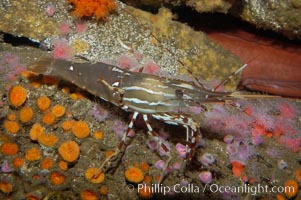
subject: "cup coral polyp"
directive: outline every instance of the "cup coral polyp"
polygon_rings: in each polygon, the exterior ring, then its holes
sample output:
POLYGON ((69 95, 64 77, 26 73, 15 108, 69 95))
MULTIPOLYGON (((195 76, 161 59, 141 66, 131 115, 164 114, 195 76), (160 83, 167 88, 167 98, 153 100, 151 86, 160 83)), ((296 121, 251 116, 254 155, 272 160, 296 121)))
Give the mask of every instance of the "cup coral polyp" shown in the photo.
POLYGON ((20 128, 19 124, 17 122, 8 120, 5 120, 4 122, 4 126, 7 132, 13 134, 17 134, 19 132, 20 128))
POLYGON ((88 190, 83 190, 80 195, 81 199, 82 200, 98 200, 97 196, 96 195, 93 191, 86 189, 88 190))
POLYGON ((141 189, 138 190, 138 193, 141 198, 146 199, 151 199, 153 195, 152 191, 150 186, 144 184, 141 189))
POLYGON ((0 182, 0 191, 2 191, 4 193, 8 193, 12 192, 13 189, 13 185, 10 183, 4 182, 0 182))
POLYGON ((38 138, 38 142, 43 145, 49 147, 53 147, 58 141, 58 137, 56 135, 49 133, 51 134, 41 134, 38 138))
POLYGON ((100 195, 105 196, 103 195, 107 195, 108 191, 108 187, 104 185, 105 186, 101 186, 99 190, 100 195))
POLYGON ((35 141, 36 139, 37 141, 38 137, 44 133, 44 129, 40 124, 36 123, 35 123, 30 130, 30 136, 31 140, 35 141))
POLYGON ((77 121, 76 123, 75 121, 74 127, 73 125, 72 131, 75 136, 80 139, 83 138, 87 137, 89 135, 90 131, 89 127, 87 123, 83 121, 77 121))
POLYGON ((52 112, 49 112, 45 113, 42 119, 43 123, 48 125, 52 125, 55 121, 56 117, 55 116, 52 112))
POLYGON ((53 165, 53 160, 51 158, 47 157, 43 159, 41 163, 41 169, 48 169, 52 167, 53 165))
POLYGON ((144 175, 142 170, 136 167, 132 167, 128 168, 125 172, 125 176, 126 180, 132 183, 139 183, 144 180, 144 175))
POLYGON ((25 162, 23 158, 17 157, 13 160, 13 166, 17 168, 19 168, 23 166, 24 162, 25 162))
POLYGON ((37 103, 38 108, 42 111, 45 111, 50 107, 51 101, 47 96, 42 96, 38 98, 37 103))
POLYGON ((35 147, 30 149, 29 148, 26 152, 25 157, 28 161, 35 161, 40 159, 41 157, 41 153, 39 149, 35 147))
POLYGON ((72 162, 78 159, 80 151, 79 147, 77 143, 73 141, 67 141, 63 143, 62 143, 59 148, 58 150, 60 155, 61 155, 64 160, 68 162, 72 162))
POLYGON ((19 107, 26 101, 27 93, 26 89, 19 85, 14 85, 16 86, 13 86, 10 90, 8 94, 9 103, 13 106, 15 107, 19 107))
POLYGON ((285 182, 285 188, 287 188, 287 190, 285 190, 285 192, 286 196, 290 199, 296 196, 298 192, 298 186, 299 188, 298 183, 294 180, 292 179, 285 182))
POLYGON ((61 105, 56 105, 52 108, 52 112, 56 117, 60 117, 64 115, 65 113, 65 107, 61 105))
POLYGON ((15 143, 4 143, 1 147, 1 152, 7 155, 16 155, 19 149, 17 144, 15 143))
POLYGON ((58 163, 58 167, 63 171, 64 171, 68 170, 68 166, 67 162, 63 161, 61 161, 58 163))
POLYGON ((31 122, 29 121, 31 120, 33 116, 33 112, 32 108, 28 107, 25 107, 21 109, 19 115, 20 121, 23 123, 31 122))
POLYGON ((109 13, 117 8, 117 5, 115 1, 113 0, 68 0, 69 3, 74 5, 74 9, 72 13, 75 17, 81 18, 84 17, 90 17, 95 16, 97 20, 99 20, 103 18, 109 14, 109 13))
POLYGON ((68 121, 64 121, 61 126, 62 126, 63 131, 66 132, 71 131, 72 128, 75 122, 74 120, 66 120, 68 121))
POLYGON ((52 184, 57 186, 58 185, 62 185, 60 184, 64 183, 65 179, 65 176, 62 174, 58 172, 53 172, 49 175, 50 179, 50 180, 52 184))
POLYGON ((98 169, 96 168, 88 168, 90 169, 86 170, 85 175, 86 179, 93 183, 99 183, 103 182, 104 178, 104 174, 103 172, 99 173, 98 174, 98 169))

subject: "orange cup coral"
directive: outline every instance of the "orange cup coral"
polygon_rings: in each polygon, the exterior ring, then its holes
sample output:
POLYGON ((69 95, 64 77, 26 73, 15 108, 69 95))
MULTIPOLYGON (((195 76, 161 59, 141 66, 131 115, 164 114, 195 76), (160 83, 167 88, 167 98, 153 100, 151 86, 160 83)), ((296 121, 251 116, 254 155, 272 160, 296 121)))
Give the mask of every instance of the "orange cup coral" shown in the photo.
POLYGON ((152 179, 153 178, 149 175, 147 175, 145 176, 143 181, 146 183, 151 183, 152 179))
POLYGON ((107 150, 105 153, 105 157, 108 158, 112 156, 114 153, 115 155, 115 150, 107 150))
POLYGON ((53 160, 51 158, 47 157, 43 159, 41 163, 41 169, 48 169, 52 167, 53 165, 53 160))
POLYGON ((64 115, 65 113, 65 107, 61 105, 56 105, 52 108, 52 112, 55 116, 56 117, 60 117, 64 115))
POLYGON ((13 185, 11 183, 3 182, 1 180, 0 185, 0 191, 2 191, 4 193, 8 193, 12 192, 13 188, 13 185))
POLYGON ((23 166, 24 162, 25 162, 23 158, 17 157, 13 160, 13 163, 14 167, 19 168, 23 166))
POLYGON ((58 166, 62 171, 66 171, 68 169, 68 165, 67 162, 63 161, 59 161, 58 166))
POLYGON ((88 168, 90 169, 86 170, 85 175, 86 179, 90 181, 92 183, 99 183, 103 182, 104 178, 104 173, 102 172, 99 173, 98 171, 100 171, 96 168, 88 168))
POLYGON ((72 162, 78 159, 80 151, 79 147, 77 143, 73 141, 67 141, 63 143, 62 143, 59 148, 58 150, 60 155, 61 155, 64 160, 68 162, 72 162))
POLYGON ((51 102, 51 100, 46 96, 43 96, 39 97, 37 101, 37 105, 40 110, 44 112, 45 111, 48 109, 49 109, 51 102))
POLYGON ((43 145, 49 147, 53 147, 58 141, 58 137, 55 135, 51 133, 47 134, 41 134, 38 138, 38 142, 43 145))
POLYGON ((72 126, 72 131, 75 136, 80 139, 83 138, 87 137, 89 135, 90 131, 90 129, 87 123, 83 121, 76 121, 74 124, 73 128, 72 126))
POLYGON ((53 172, 51 173, 50 173, 49 177, 52 184, 56 186, 58 185, 62 185, 60 184, 64 183, 65 179, 65 176, 62 174, 58 172, 53 172))
POLYGON ((232 166, 232 172, 234 176, 239 176, 237 177, 241 176, 242 173, 244 169, 244 165, 241 163, 236 161, 232 161, 234 162, 231 162, 232 166))
POLYGON ((294 180, 289 180, 285 182, 285 189, 286 187, 285 193, 288 198, 292 198, 295 197, 298 191, 298 187, 299 187, 297 182, 294 180))
POLYGON ((9 114, 7 118, 8 120, 13 121, 17 119, 17 116, 14 114, 9 114))
POLYGON ((104 195, 102 196, 107 195, 108 191, 108 187, 104 185, 100 187, 99 191, 100 195, 104 195))
POLYGON ((103 132, 99 131, 95 131, 93 135, 94 138, 97 139, 102 139, 103 137, 103 132))
POLYGON ((53 124, 56 118, 54 114, 52 112, 49 112, 45 113, 42 119, 42 122, 45 124, 49 125, 53 124))
POLYGON ((151 186, 143 185, 142 188, 139 189, 138 193, 141 198, 146 199, 151 199, 153 195, 152 191, 150 187, 151 186))
POLYGON ((143 181, 144 177, 144 175, 141 169, 136 167, 132 167, 128 168, 125 172, 125 176, 126 180, 132 183, 139 183, 143 181))
POLYGON ((74 10, 71 14, 79 18, 95 16, 97 20, 104 18, 106 16, 112 11, 116 9, 117 5, 114 0, 68 0, 68 2, 74 5, 74 10))
POLYGON ((68 121, 64 121, 62 124, 62 128, 64 131, 65 132, 71 131, 72 128, 75 122, 74 120, 66 120, 68 121))
POLYGON ((144 172, 145 170, 145 172, 149 170, 149 166, 148 163, 144 162, 142 162, 140 163, 140 167, 144 172))
POLYGON ((4 122, 4 126, 7 132, 13 134, 15 134, 19 132, 20 128, 18 123, 14 121, 5 120, 4 122))
POLYGON ((17 144, 15 143, 4 143, 1 147, 1 152, 4 154, 12 156, 12 155, 16 155, 19 149, 17 144))
POLYGON ((96 195, 93 191, 89 190, 83 190, 80 195, 81 196, 81 200, 98 200, 98 199, 96 195))
POLYGON ((22 123, 25 123, 30 122, 33 116, 33 112, 32 108, 28 107, 25 107, 21 109, 19 114, 19 118, 22 123))
POLYGON ((41 157, 41 153, 39 149, 35 147, 30 149, 29 149, 26 151, 25 158, 26 159, 29 161, 35 161, 40 159, 41 157))
POLYGON ((20 107, 26 100, 27 93, 26 89, 19 85, 16 85, 12 87, 9 91, 8 96, 9 102, 12 106, 16 107, 20 107))
POLYGON ((297 181, 297 182, 301 183, 301 169, 297 169, 295 172, 295 177, 297 181))
POLYGON ((286 200, 286 199, 283 194, 280 193, 276 195, 276 200, 286 200))
POLYGON ((40 135, 42 135, 44 133, 44 129, 40 124, 36 123, 35 123, 30 130, 30 134, 29 132, 31 140, 36 141, 40 135))

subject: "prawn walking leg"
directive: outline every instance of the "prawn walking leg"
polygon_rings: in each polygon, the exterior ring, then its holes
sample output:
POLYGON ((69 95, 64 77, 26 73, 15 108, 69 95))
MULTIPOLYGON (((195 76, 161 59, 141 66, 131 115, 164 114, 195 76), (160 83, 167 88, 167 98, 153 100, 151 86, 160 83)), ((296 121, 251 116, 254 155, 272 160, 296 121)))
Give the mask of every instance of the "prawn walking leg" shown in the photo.
POLYGON ((127 138, 130 131, 133 127, 135 121, 139 113, 135 111, 130 122, 127 129, 123 135, 123 136, 117 147, 115 149, 113 154, 106 158, 102 164, 98 169, 94 176, 97 177, 103 170, 104 172, 104 168, 106 165, 110 165, 110 163, 121 153, 123 148, 126 143, 126 138, 127 138))

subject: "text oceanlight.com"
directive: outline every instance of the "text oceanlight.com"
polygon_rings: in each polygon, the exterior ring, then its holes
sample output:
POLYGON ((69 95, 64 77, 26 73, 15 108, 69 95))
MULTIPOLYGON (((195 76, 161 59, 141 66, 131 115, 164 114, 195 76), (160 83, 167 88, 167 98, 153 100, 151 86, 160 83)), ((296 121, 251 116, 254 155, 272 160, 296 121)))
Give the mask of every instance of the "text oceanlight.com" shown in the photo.
POLYGON ((278 193, 293 192, 295 188, 291 186, 273 186, 263 185, 259 184, 255 185, 244 184, 240 186, 226 186, 215 184, 207 184, 202 187, 193 184, 189 184, 184 186, 180 184, 176 184, 172 186, 168 186, 161 184, 154 184, 148 185, 142 184, 138 184, 138 192, 141 190, 145 190, 146 192, 150 192, 154 194, 159 193, 165 195, 171 192, 176 193, 204 193, 205 191, 209 191, 213 193, 247 193, 253 195, 261 194, 266 193, 278 193))

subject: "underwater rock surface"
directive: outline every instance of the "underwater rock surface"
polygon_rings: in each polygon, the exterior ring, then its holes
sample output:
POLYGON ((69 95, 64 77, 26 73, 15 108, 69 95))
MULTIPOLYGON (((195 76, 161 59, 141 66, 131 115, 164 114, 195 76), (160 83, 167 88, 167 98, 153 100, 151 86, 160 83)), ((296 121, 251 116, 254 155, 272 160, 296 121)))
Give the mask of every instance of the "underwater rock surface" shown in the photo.
POLYGON ((190 7, 200 13, 211 12, 229 13, 235 16, 239 17, 243 20, 255 25, 256 27, 261 28, 267 30, 271 30, 282 34, 287 37, 291 39, 301 39, 301 0, 295 0, 289 1, 285 0, 273 1, 274 0, 266 1, 261 1, 245 0, 241 1, 237 0, 187 0, 183 1, 167 0, 155 0, 153 1, 149 0, 143 1, 129 0, 125 0, 135 6, 146 6, 159 7, 163 5, 169 7, 186 6, 190 7))
MULTIPOLYGON (((178 71, 186 72, 185 68, 179 65, 178 60, 183 60, 186 67, 192 71, 198 79, 210 80, 217 79, 222 80, 237 69, 242 65, 236 56, 221 48, 207 38, 203 33, 194 31, 186 25, 172 21, 172 14, 166 9, 162 9, 157 16, 125 6, 126 5, 120 4, 115 12, 102 21, 88 20, 79 21, 70 15, 72 8, 66 1, 10 1, 0 4, 0 16, 4 19, 0 23, 0 30, 5 33, 20 37, 25 37, 39 43, 45 49, 51 50, 56 46, 68 52, 64 56, 70 57, 71 51, 73 56, 82 56, 93 62, 98 61, 112 62, 119 59, 122 55, 130 58, 132 62, 136 62, 135 55, 140 57, 142 63, 154 62, 169 73, 174 73, 178 71), (49 4, 54 7, 53 15, 49 16, 46 11, 49 4), (157 43, 150 35, 152 31, 161 41, 157 43), (171 53, 161 48, 163 46, 168 49, 173 49, 171 53), (177 48, 168 48, 172 45, 177 48), (80 26, 83 30, 79 31, 80 26)), ((227 88, 234 90, 239 80, 230 83, 227 88)))

